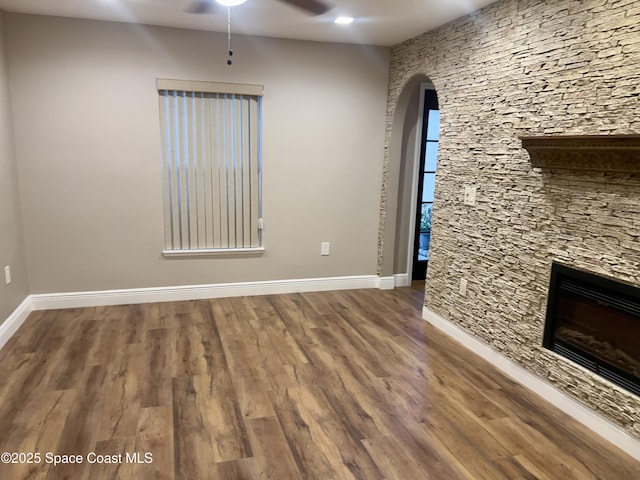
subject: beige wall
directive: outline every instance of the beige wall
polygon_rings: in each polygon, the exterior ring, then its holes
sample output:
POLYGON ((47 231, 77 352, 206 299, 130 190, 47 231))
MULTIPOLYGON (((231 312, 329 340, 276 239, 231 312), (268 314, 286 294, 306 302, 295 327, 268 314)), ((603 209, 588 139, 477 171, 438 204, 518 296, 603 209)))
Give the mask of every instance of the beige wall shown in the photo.
POLYGON ((19 208, 17 173, 15 159, 7 69, 5 58, 4 31, 5 14, 0 11, 0 324, 4 321, 24 299, 29 293, 28 288, 22 226, 19 208), (7 265, 11 267, 12 283, 6 285, 4 279, 4 269, 7 265))
MULTIPOLYGON (((545 379, 640 438, 640 399, 541 347, 551 265, 553 260, 640 286, 640 177, 636 174, 565 172, 533 168, 518 136, 551 134, 588 135, 640 133, 640 10, 636 1, 609 2, 605 8, 600 1, 552 0, 545 1, 505 0, 487 7, 472 17, 461 19, 392 48, 388 112, 387 159, 383 198, 398 198, 398 181, 392 175, 401 159, 403 97, 413 92, 415 76, 425 75, 435 84, 441 113, 440 152, 435 195, 432 240, 426 286, 426 306, 460 326, 533 373, 545 379), (472 207, 463 204, 464 186, 477 186, 477 204, 472 207), (461 277, 469 280, 466 298, 457 293, 461 277)), ((394 234, 396 206, 390 201, 382 206, 387 209, 384 239, 394 234)), ((392 263, 394 251, 382 244, 380 261, 383 271, 392 263)))
POLYGON ((416 200, 413 196, 416 177, 415 172, 418 168, 416 159, 419 163, 418 157, 420 152, 416 152, 420 138, 421 134, 418 130, 420 107, 421 91, 422 87, 418 86, 414 91, 410 99, 404 121, 402 140, 402 151, 399 166, 399 187, 397 211, 396 215, 397 221, 394 255, 394 274, 404 274, 409 272, 408 256, 409 252, 409 242, 413 240, 414 235, 411 226, 416 224, 412 220, 410 213, 415 207, 416 200))
POLYGON ((234 36, 234 66, 226 66, 226 35, 184 30, 37 16, 7 15, 7 50, 15 112, 16 145, 31 290, 36 293, 375 274, 388 62, 388 49, 234 36), (164 259, 161 255, 163 240, 158 103, 155 82, 156 77, 264 84, 263 119, 265 254, 264 258, 164 259), (331 257, 320 257, 320 242, 331 241, 331 257))

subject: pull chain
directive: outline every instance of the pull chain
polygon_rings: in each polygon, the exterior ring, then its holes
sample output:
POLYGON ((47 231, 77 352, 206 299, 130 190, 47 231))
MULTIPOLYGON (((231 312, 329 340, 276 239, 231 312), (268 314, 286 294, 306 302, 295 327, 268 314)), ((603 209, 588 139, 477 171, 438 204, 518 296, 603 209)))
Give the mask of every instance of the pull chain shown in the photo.
POLYGON ((227 65, 232 65, 232 61, 231 58, 233 55, 233 51, 231 45, 231 9, 232 8, 228 7, 228 18, 227 27, 228 53, 229 58, 227 61, 227 65))

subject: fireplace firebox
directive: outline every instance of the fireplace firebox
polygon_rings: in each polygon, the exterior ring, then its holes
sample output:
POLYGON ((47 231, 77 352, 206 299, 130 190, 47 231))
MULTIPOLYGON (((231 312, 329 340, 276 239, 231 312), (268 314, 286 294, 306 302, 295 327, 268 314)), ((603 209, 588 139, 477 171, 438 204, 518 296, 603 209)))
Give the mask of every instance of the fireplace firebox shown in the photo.
POLYGON ((598 374, 602 377, 640 397, 640 288, 553 262, 552 268, 546 317, 543 346, 548 349, 598 374))

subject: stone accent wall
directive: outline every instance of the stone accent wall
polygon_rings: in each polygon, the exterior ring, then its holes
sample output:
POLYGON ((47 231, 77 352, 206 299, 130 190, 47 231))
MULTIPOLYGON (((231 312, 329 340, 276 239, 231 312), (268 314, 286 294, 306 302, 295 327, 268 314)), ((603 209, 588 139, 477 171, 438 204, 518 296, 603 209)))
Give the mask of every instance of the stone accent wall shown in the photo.
MULTIPOLYGON (((554 260, 640 286, 640 173, 593 173, 533 168, 518 136, 525 135, 594 135, 640 133, 640 2, 628 0, 503 0, 475 14, 395 46, 392 52, 388 107, 387 147, 392 134, 391 125, 397 99, 412 75, 426 74, 436 86, 441 110, 441 138, 435 200, 431 254, 426 285, 425 306, 462 327, 535 374, 547 380, 640 438, 640 399, 541 347, 551 264, 554 260), (469 207, 463 204, 464 186, 477 186, 477 205, 469 207), (468 296, 458 295, 460 277, 468 279, 468 296)), ((383 181, 381 225, 388 187, 383 181)), ((385 172, 393 161, 386 149, 385 172)))

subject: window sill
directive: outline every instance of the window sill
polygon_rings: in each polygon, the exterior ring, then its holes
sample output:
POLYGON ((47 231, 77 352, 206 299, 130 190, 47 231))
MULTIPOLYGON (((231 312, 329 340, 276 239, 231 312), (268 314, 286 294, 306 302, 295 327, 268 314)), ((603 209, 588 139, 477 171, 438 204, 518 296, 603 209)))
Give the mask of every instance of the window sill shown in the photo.
POLYGON ((166 258, 205 257, 221 257, 226 256, 228 257, 232 256, 237 257, 251 257, 262 256, 265 252, 265 247, 256 247, 254 248, 219 249, 204 249, 182 250, 163 250, 162 254, 166 258))

